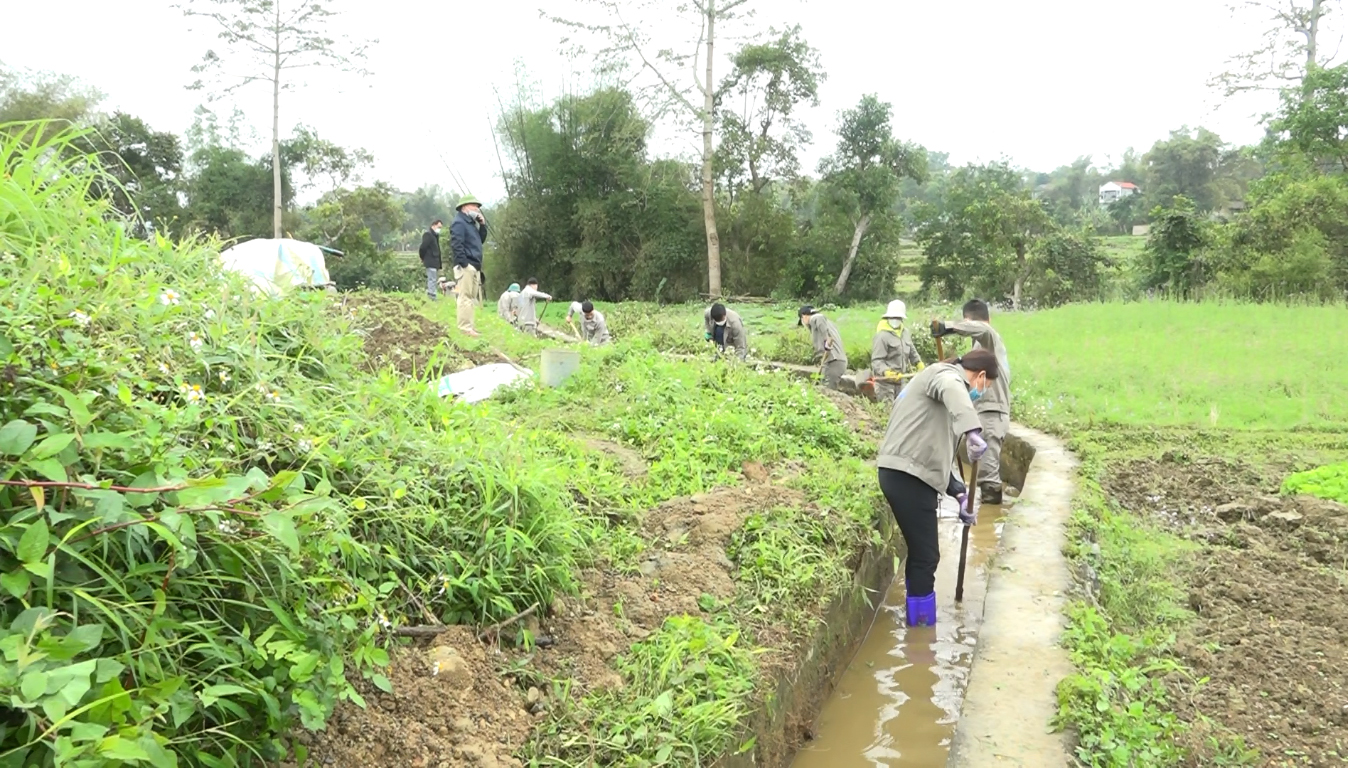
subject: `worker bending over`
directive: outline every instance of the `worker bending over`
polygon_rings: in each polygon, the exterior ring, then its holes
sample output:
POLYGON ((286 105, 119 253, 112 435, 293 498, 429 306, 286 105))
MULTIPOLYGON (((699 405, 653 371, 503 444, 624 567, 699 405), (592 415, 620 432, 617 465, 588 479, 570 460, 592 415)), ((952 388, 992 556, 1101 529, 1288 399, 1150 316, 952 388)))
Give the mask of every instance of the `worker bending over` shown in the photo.
POLYGON ((977 481, 983 503, 997 505, 1003 502, 1003 490, 1000 475, 1000 456, 1005 438, 1008 432, 1011 401, 1010 388, 1011 373, 1005 346, 1001 337, 991 326, 988 303, 975 299, 963 305, 963 320, 951 323, 933 322, 932 330, 933 336, 957 335, 970 337, 974 343, 974 348, 987 350, 995 355, 998 364, 999 374, 992 386, 975 404, 983 429, 983 435, 988 445, 987 455, 979 466, 977 481))
POLYGON ((898 396, 903 384, 892 380, 904 374, 922 370, 924 366, 905 325, 906 315, 906 304, 900 300, 889 301, 873 340, 871 355, 871 373, 875 380, 875 393, 879 401, 892 403, 898 396))
POLYGON ((714 303, 704 315, 705 339, 714 343, 718 355, 725 353, 727 348, 733 348, 739 360, 746 360, 748 352, 747 337, 741 318, 738 313, 727 309, 722 303, 714 303))
POLYGON ((969 458, 976 462, 988 448, 974 403, 999 378, 996 356, 986 350, 974 350, 960 358, 934 364, 914 377, 898 398, 891 414, 877 459, 879 484, 906 542, 905 582, 907 595, 907 622, 909 626, 934 626, 936 615, 935 576, 940 557, 937 522, 940 494, 945 493, 958 499, 961 521, 970 526, 976 522, 972 510, 972 492, 952 473, 955 448, 960 435, 965 435, 969 458))
POLYGON ((520 286, 516 283, 512 283, 498 300, 498 314, 500 317, 513 325, 517 324, 518 300, 520 293, 520 286))
POLYGON ((536 304, 539 299, 550 302, 551 296, 538 290, 538 280, 534 278, 529 278, 518 300, 518 316, 521 329, 531 335, 537 335, 538 319, 536 304))
POLYGON ((825 386, 831 389, 838 389, 841 378, 847 371, 847 359, 840 335, 835 325, 809 304, 799 309, 798 326, 805 325, 809 328, 815 356, 822 359, 821 373, 825 386))
POLYGON ((611 339, 603 314, 594 308, 592 302, 586 301, 582 303, 580 328, 582 340, 594 346, 599 346, 609 343, 611 339))

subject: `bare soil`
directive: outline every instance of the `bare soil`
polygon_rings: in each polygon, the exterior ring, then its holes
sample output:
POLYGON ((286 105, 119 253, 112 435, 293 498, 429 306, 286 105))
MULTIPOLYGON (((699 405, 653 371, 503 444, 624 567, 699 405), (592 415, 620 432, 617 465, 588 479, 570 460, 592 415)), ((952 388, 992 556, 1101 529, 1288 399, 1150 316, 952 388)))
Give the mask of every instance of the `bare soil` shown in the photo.
MULTIPOLYGON (((1125 507, 1182 525, 1186 534, 1202 545, 1198 566, 1188 578, 1189 603, 1197 618, 1175 649, 1177 655, 1208 681, 1175 698, 1179 713, 1192 721, 1201 711, 1260 751, 1259 766, 1343 766, 1348 749, 1348 599, 1348 506, 1307 496, 1289 497, 1277 495, 1282 473, 1278 467, 1257 467, 1237 460, 1166 453, 1160 460, 1137 461, 1117 469, 1104 485, 1125 507)), ((1194 765, 1215 764, 1201 722, 1193 733, 1194 765)))
POLYGON ((517 768, 520 764, 512 755, 529 736, 534 719, 528 710, 528 693, 509 684, 497 671, 503 660, 478 642, 470 627, 454 627, 422 647, 403 648, 396 654, 389 673, 394 693, 385 693, 363 681, 357 685, 367 704, 366 710, 350 705, 339 706, 324 733, 298 732, 296 738, 310 748, 310 764, 349 767, 398 766, 412 768, 517 768))
POLYGON ((363 344, 370 370, 379 370, 392 365, 402 375, 427 380, 476 366, 502 361, 491 354, 461 348, 455 344, 447 326, 433 321, 421 314, 403 298, 370 293, 342 295, 338 306, 348 311, 353 311, 364 338, 363 344))

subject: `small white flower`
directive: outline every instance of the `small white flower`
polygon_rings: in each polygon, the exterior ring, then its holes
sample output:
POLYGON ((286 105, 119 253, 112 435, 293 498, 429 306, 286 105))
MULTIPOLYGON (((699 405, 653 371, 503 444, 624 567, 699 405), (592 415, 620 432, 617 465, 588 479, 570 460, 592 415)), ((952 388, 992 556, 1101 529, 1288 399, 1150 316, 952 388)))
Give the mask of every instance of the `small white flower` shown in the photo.
POLYGON ((161 362, 158 366, 160 372, 165 375, 171 375, 171 370, 167 364, 161 362))
POLYGON ((189 403, 197 403, 202 401, 206 398, 202 388, 199 384, 193 384, 191 385, 183 385, 182 389, 189 403))
POLYGON ((224 370, 218 371, 218 377, 222 385, 231 382, 231 377, 228 371, 224 370))
POLYGON ((69 317, 82 327, 86 327, 90 324, 91 320, 90 316, 78 310, 73 310, 69 315, 69 317))
POLYGON ((313 449, 313 443, 307 439, 298 440, 297 448, 300 453, 310 453, 313 449))
POLYGON ((204 341, 198 333, 192 332, 188 338, 189 344, 194 350, 199 351, 204 344, 204 341))
POLYGON ((391 623, 387 617, 382 611, 378 615, 377 619, 380 626, 385 629, 389 629, 392 627, 391 623))
POLYGON ((257 451, 260 453, 268 453, 274 450, 274 444, 269 441, 259 441, 257 444, 257 451))
POLYGON ((237 534, 242 530, 243 526, 239 521, 233 520, 222 520, 217 527, 220 532, 229 535, 233 535, 237 534))
POLYGON ((280 393, 274 390, 266 392, 266 398, 273 402, 280 402, 281 398, 280 393))
POLYGON ((292 424, 292 432, 297 434, 304 432, 304 426, 298 423, 292 424))
POLYGON ((166 306, 177 305, 180 303, 180 298, 179 294, 171 289, 166 289, 159 295, 160 303, 166 306))
POLYGON ((13 253, 5 252, 0 254, 0 261, 7 263, 12 263, 16 261, 17 257, 13 253))
POLYGON ((207 308, 204 314, 204 318, 208 321, 213 320, 216 316, 215 310, 207 308))

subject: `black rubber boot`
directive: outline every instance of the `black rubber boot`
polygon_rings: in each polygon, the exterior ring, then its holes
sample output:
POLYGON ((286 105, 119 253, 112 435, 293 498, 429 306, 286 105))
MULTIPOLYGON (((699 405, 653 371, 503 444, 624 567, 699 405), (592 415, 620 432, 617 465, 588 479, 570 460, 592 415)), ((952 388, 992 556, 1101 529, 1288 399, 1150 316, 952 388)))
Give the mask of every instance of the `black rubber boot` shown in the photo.
POLYGON ((992 486, 991 484, 985 483, 980 486, 981 498, 981 502, 985 504, 1000 505, 1003 503, 1003 495, 1001 486, 992 486))

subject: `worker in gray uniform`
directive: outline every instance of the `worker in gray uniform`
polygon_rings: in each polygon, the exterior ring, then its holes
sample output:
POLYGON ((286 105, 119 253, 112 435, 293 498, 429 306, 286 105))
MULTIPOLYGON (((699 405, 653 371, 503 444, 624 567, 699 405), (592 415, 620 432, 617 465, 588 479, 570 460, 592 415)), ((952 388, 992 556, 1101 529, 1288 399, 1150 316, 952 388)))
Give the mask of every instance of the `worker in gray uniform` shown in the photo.
POLYGON ((953 472, 956 441, 964 435, 970 460, 977 461, 987 449, 974 403, 999 378, 996 357, 986 350, 973 350, 961 358, 933 364, 913 378, 901 393, 891 413, 877 460, 879 484, 906 542, 905 583, 907 591, 907 622, 909 626, 932 626, 936 620, 935 576, 940 557, 937 518, 941 492, 959 500, 960 520, 969 526, 976 522, 971 502, 972 493, 953 472))
POLYGON ((582 340, 593 346, 601 346, 609 343, 611 339, 604 315, 599 311, 595 309, 593 303, 588 300, 582 303, 581 318, 581 324, 580 328, 582 340))
POLYGON ((721 303, 714 303, 704 314, 705 339, 714 343, 718 356, 725 353, 728 348, 733 349, 739 360, 746 360, 748 352, 747 337, 740 315, 736 312, 728 309, 721 303))
POLYGON ((901 299, 890 301, 874 335, 871 354, 871 373, 875 380, 876 399, 881 402, 892 403, 898 397, 902 384, 891 380, 907 373, 921 371, 924 366, 906 327, 906 305, 901 299))
POLYGON ((804 325, 809 328, 815 355, 822 360, 821 374, 826 387, 837 390, 842 377, 847 371, 847 359, 841 337, 836 326, 811 305, 800 307, 798 314, 798 326, 804 325))
POLYGON ((990 311, 987 303, 974 298, 963 305, 963 319, 956 322, 933 321, 932 336, 960 335, 971 338, 975 349, 985 349, 994 354, 997 360, 999 373, 989 390, 974 403, 983 427, 983 437, 988 445, 988 451, 980 464, 977 480, 983 503, 996 505, 1003 503, 1003 489, 1000 473, 1000 455, 1008 431, 1011 402, 1010 386, 1011 372, 1003 339, 990 323, 990 311))

